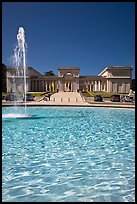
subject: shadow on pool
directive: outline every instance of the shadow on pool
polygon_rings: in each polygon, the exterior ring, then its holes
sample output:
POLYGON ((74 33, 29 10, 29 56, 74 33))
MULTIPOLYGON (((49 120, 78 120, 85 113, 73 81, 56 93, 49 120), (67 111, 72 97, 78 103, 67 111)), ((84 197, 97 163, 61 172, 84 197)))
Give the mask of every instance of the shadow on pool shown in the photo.
POLYGON ((19 120, 31 120, 46 119, 60 119, 65 118, 63 119, 67 118, 66 119, 70 118, 74 119, 84 117, 86 116, 53 116, 55 117, 51 116, 42 116, 32 115, 28 117, 19 117, 15 118, 17 117, 13 118, 12 117, 10 118, 3 118, 3 120, 7 122, 7 121, 10 122, 8 121, 19 120))

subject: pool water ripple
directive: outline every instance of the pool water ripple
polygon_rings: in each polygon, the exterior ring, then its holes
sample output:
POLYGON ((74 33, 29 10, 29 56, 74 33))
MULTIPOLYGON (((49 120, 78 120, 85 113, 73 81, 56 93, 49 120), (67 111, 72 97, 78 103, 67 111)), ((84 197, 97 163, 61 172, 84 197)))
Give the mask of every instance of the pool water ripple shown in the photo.
MULTIPOLYGON (((135 150, 135 123, 134 125, 135 113, 133 109, 89 108, 59 108, 31 107, 27 109, 29 115, 36 115, 31 119, 9 119, 3 118, 2 133, 2 193, 4 202, 26 202, 54 202, 58 201, 65 202, 121 202, 135 202, 135 150)), ((3 114, 12 113, 12 107, 3 108, 3 114)))

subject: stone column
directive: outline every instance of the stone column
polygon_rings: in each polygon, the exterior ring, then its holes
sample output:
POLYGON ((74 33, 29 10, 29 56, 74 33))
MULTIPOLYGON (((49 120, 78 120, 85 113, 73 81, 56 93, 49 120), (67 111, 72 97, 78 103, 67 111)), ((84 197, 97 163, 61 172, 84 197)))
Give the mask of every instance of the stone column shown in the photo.
POLYGON ((42 87, 44 93, 44 81, 42 81, 42 87))
POLYGON ((68 89, 69 91, 70 82, 69 80, 68 83, 68 89))
POLYGON ((112 82, 109 81, 109 92, 112 92, 112 82))
POLYGON ((35 80, 35 91, 37 91, 37 80, 35 80))
POLYGON ((66 80, 64 83, 64 91, 66 91, 66 80))
POLYGON ((107 82, 104 82, 104 91, 107 91, 107 82))
POLYGON ((97 91, 97 81, 95 81, 94 87, 94 91, 97 91))
POLYGON ((30 80, 29 90, 31 93, 32 89, 32 81, 30 80))
POLYGON ((52 81, 52 90, 54 93, 54 81, 52 81))
POLYGON ((88 92, 88 80, 86 83, 86 89, 88 92))
POLYGON ((58 81, 55 81, 55 91, 57 91, 58 87, 58 81))
POLYGON ((104 81, 104 91, 106 91, 106 83, 104 81))
POLYGON ((34 79, 32 82, 32 90, 35 91, 34 83, 34 79))
POLYGON ((100 91, 102 91, 102 80, 100 86, 100 91))
POLYGON ((89 80, 87 83, 87 89, 89 92, 89 80))
POLYGON ((41 79, 41 91, 43 91, 43 84, 41 79))
POLYGON ((47 81, 45 81, 45 91, 47 91, 47 81))
POLYGON ((100 91, 100 85, 101 85, 99 80, 98 83, 98 91, 100 91))
POLYGON ((46 91, 46 81, 44 81, 44 91, 46 91))
POLYGON ((52 81, 52 91, 54 91, 54 81, 52 81))
POLYGON ((33 79, 31 82, 31 91, 33 91, 33 79))
POLYGON ((93 86, 93 90, 91 91, 94 91, 94 81, 92 82, 93 84, 92 83, 93 86))
POLYGON ((45 91, 45 81, 42 81, 43 85, 42 88, 43 86, 43 91, 45 91))
POLYGON ((109 92, 109 89, 108 80, 105 85, 105 91, 108 92, 109 92))
POLYGON ((54 91, 56 91, 56 81, 54 81, 54 91))
POLYGON ((36 80, 36 91, 38 91, 38 80, 36 80))
POLYGON ((53 84, 51 80, 51 91, 53 91, 53 84))
POLYGON ((122 93, 125 93, 125 83, 123 83, 122 86, 122 93))
POLYGON ((40 79, 39 81, 39 85, 38 89, 40 92, 40 79))
POLYGON ((35 91, 35 79, 33 82, 33 91, 35 91))
POLYGON ((30 92, 31 91, 30 86, 30 78, 28 76, 27 80, 28 86, 28 92, 30 92))
POLYGON ((49 83, 49 91, 51 91, 51 80, 49 83))
POLYGON ((63 90, 63 81, 61 80, 59 80, 58 88, 61 93, 63 90))
POLYGON ((37 91, 39 91, 39 80, 37 80, 37 91))
POLYGON ((109 83, 107 79, 107 90, 105 91, 109 92, 109 83))
POLYGON ((91 91, 91 82, 90 84, 90 93, 91 91))
POLYGON ((39 80, 39 91, 41 91, 41 80, 39 80))
MULTIPOLYGON (((71 83, 71 93, 73 90, 73 80, 71 83)), ((76 90, 77 92, 77 89, 76 90)))

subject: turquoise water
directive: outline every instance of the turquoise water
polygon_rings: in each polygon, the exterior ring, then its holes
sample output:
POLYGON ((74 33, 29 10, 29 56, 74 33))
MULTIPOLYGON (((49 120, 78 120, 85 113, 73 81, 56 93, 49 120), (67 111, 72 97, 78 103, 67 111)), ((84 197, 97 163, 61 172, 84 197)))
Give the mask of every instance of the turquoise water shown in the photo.
MULTIPOLYGON (((27 113, 34 115, 30 118, 3 118, 2 123, 2 198, 3 202, 43 202, 78 202, 82 201, 87 202, 135 202, 135 111, 132 109, 94 108, 66 107, 27 107, 27 113)), ((5 106, 2 110, 3 114, 9 113, 13 113, 13 108, 5 106)), ((23 108, 18 109, 23 112, 23 108)))

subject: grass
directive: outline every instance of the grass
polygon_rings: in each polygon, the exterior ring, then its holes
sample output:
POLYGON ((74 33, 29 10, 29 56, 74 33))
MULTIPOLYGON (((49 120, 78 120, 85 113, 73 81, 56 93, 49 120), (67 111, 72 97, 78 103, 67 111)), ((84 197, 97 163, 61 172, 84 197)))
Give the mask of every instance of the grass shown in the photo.
MULTIPOLYGON (((104 98, 110 98, 112 94, 113 95, 115 93, 107 92, 91 92, 87 91, 82 93, 87 97, 94 97, 96 95, 100 95, 104 98)), ((49 93, 47 92, 28 92, 32 94, 32 96, 41 96, 45 94, 45 93, 49 93)), ((7 93, 2 92, 2 96, 6 96, 9 94, 7 93)), ((122 97, 123 97, 129 94, 118 94, 122 97)))
MULTIPOLYGON (((103 97, 104 98, 110 98, 112 94, 113 96, 114 93, 110 92, 94 92, 90 91, 92 92, 87 91, 82 93, 87 97, 93 97, 97 95, 99 95, 103 97)), ((129 94, 122 94, 116 93, 117 94, 121 96, 122 97, 126 96, 127 95, 129 94)))
MULTIPOLYGON (((32 94, 32 96, 41 96, 45 94, 46 93, 48 92, 28 92, 32 94)), ((2 96, 6 96, 10 94, 8 93, 6 93, 2 92, 2 96)))
POLYGON ((36 96, 35 97, 44 95, 46 92, 28 92, 32 94, 32 96, 36 96))

